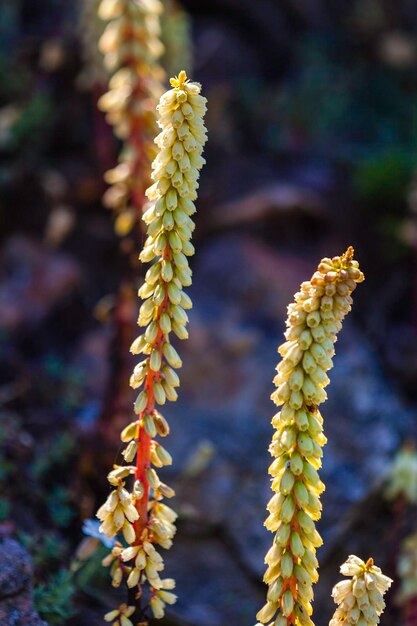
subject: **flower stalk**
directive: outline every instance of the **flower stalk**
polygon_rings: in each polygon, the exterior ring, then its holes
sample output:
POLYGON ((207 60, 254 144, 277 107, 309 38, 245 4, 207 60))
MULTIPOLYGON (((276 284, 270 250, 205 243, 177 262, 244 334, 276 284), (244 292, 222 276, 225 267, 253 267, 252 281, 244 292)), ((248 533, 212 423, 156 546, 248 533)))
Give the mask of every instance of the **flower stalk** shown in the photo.
MULTIPOLYGON (((176 513, 161 500, 173 497, 174 491, 159 479, 156 469, 172 464, 171 456, 155 437, 169 435, 169 426, 157 407, 176 400, 179 377, 175 370, 183 364, 171 341, 171 332, 180 339, 188 338, 186 310, 192 308, 192 302, 183 289, 191 284, 191 272, 187 259, 195 252, 190 240, 195 226, 191 218, 195 211, 199 172, 204 162, 202 153, 207 136, 203 121, 207 101, 200 94, 200 85, 190 82, 183 70, 171 83, 173 88, 162 96, 158 105, 160 133, 155 141, 160 150, 152 165, 154 183, 147 191, 148 202, 143 218, 147 228, 147 237, 139 259, 144 263, 152 262, 139 293, 143 301, 139 313, 138 324, 145 330, 132 344, 131 353, 145 357, 136 365, 129 383, 135 389, 141 389, 134 403, 135 420, 123 429, 120 440, 127 445, 122 453, 125 464, 115 465, 107 478, 113 489, 97 515, 102 522, 100 530, 109 537, 122 535, 128 547, 117 544, 103 564, 111 566, 112 585, 117 586, 124 580, 136 599, 142 598, 144 583, 148 583, 149 603, 155 619, 163 617, 165 605, 175 602, 176 597, 171 591, 176 583, 171 579, 161 579, 159 574, 164 568, 163 560, 154 545, 170 549, 175 531, 176 513), (126 485, 133 480, 133 488, 130 493, 126 485)), ((140 612, 137 619, 145 619, 140 612)))
POLYGON ((275 534, 273 545, 265 557, 266 569, 263 581, 268 585, 267 602, 257 615, 258 622, 277 626, 313 626, 312 615, 313 584, 318 580, 316 549, 323 543, 314 523, 321 517, 320 495, 325 488, 317 472, 321 466, 322 448, 326 441, 323 431, 323 419, 317 407, 328 397, 324 389, 330 381, 326 373, 333 365, 334 346, 344 318, 351 308, 351 294, 364 277, 350 247, 342 256, 323 259, 310 281, 304 282, 288 310, 286 341, 278 350, 283 359, 278 366, 274 382, 277 387, 271 397, 275 404, 283 408, 271 419, 275 430, 269 450, 274 459, 269 469, 274 494, 267 506, 269 514, 265 522, 266 528, 275 534))

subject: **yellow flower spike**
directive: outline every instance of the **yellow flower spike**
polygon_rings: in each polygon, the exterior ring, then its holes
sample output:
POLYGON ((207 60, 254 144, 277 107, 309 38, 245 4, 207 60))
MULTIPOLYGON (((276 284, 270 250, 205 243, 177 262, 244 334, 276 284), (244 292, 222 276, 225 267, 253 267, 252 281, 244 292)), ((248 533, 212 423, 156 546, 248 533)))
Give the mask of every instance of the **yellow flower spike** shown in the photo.
MULTIPOLYGON (((160 133, 155 139, 159 152, 152 165, 152 177, 155 183, 147 189, 148 207, 143 219, 147 227, 147 236, 141 256, 142 261, 152 263, 145 276, 145 281, 139 291, 142 301, 138 321, 144 333, 132 343, 131 353, 144 355, 134 370, 129 384, 139 392, 133 408, 137 419, 123 429, 121 439, 126 446, 122 454, 126 464, 114 466, 107 479, 114 488, 104 504, 99 508, 97 515, 101 521, 100 530, 109 537, 122 535, 129 547, 119 551, 104 563, 111 565, 112 585, 117 587, 122 583, 139 593, 146 582, 150 592, 150 607, 155 618, 163 618, 165 605, 175 602, 176 596, 168 592, 176 585, 172 579, 161 580, 159 573, 164 567, 162 558, 155 548, 155 544, 166 549, 171 548, 177 514, 161 500, 174 496, 174 491, 160 480, 156 470, 173 462, 168 451, 153 439, 156 435, 165 436, 169 434, 168 423, 156 407, 176 399, 180 379, 175 371, 183 365, 178 353, 171 343, 172 333, 181 339, 187 338, 186 326, 189 320, 186 312, 193 304, 183 289, 191 284, 191 272, 187 258, 195 252, 190 239, 195 226, 191 218, 196 210, 194 202, 197 196, 199 172, 205 161, 202 156, 206 135, 203 119, 206 108, 206 100, 200 93, 202 88, 188 79, 183 70, 171 82, 174 87, 162 95, 158 106, 160 133), (132 494, 125 485, 133 476, 132 494)), ((119 621, 127 625, 129 616, 125 611, 119 621)), ((106 8, 110 10, 115 4, 107 2, 106 8)), ((117 0, 119 10, 122 0, 117 0)))
POLYGON ((278 350, 282 357, 274 382, 277 387, 271 397, 277 406, 282 405, 281 410, 271 419, 275 431, 270 448, 274 460, 269 469, 274 494, 267 507, 270 514, 265 522, 266 528, 275 534, 274 542, 265 559, 267 566, 263 581, 268 585, 267 603, 257 614, 258 623, 266 624, 273 621, 278 626, 313 626, 311 618, 313 593, 312 586, 318 580, 316 549, 323 543, 314 523, 321 517, 320 495, 324 488, 317 471, 321 466, 322 446, 327 442, 323 432, 323 421, 317 406, 327 398, 324 388, 329 382, 326 372, 331 368, 335 342, 344 317, 350 310, 352 299, 351 294, 364 277, 353 257, 353 248, 349 247, 343 256, 323 259, 311 279, 303 283, 288 308, 286 341, 278 350))
POLYGON ((332 592, 333 599, 338 606, 328 626, 345 626, 345 624, 363 626, 376 626, 379 622, 379 618, 385 607, 383 596, 390 587, 393 581, 382 573, 380 568, 375 565, 371 557, 365 562, 352 554, 340 568, 342 574, 351 578, 340 582, 335 585, 332 592))

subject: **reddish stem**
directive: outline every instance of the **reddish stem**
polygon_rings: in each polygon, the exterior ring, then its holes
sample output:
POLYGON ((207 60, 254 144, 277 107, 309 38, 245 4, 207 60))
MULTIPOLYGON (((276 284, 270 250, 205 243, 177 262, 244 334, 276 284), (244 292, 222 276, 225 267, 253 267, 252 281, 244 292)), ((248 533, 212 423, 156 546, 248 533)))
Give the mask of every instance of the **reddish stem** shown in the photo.
MULTIPOLYGON (((144 388, 148 395, 147 407, 142 411, 139 417, 141 421, 138 431, 138 448, 136 462, 136 471, 135 476, 136 480, 140 480, 144 488, 144 492, 141 498, 136 503, 136 507, 140 517, 134 525, 137 545, 141 542, 141 536, 148 523, 148 513, 149 493, 150 489, 146 474, 151 465, 150 459, 152 439, 147 433, 143 425, 143 418, 145 414, 151 415, 155 412, 154 383, 160 379, 160 372, 154 372, 150 367, 150 358, 147 359, 148 368, 144 388)), ((163 331, 159 328, 158 333, 154 341, 153 346, 162 354, 163 345, 165 337, 163 331)), ((167 292, 166 291, 164 299, 154 319, 158 322, 162 314, 167 308, 169 301, 167 292)), ((170 257, 170 246, 168 244, 163 253, 161 258, 166 259, 170 257)))
POLYGON ((143 484, 144 492, 141 499, 136 502, 136 507, 139 514, 139 518, 135 524, 136 539, 139 541, 142 533, 147 524, 148 518, 149 484, 146 475, 146 471, 150 466, 151 437, 146 432, 142 425, 139 428, 137 462, 135 478, 143 484))

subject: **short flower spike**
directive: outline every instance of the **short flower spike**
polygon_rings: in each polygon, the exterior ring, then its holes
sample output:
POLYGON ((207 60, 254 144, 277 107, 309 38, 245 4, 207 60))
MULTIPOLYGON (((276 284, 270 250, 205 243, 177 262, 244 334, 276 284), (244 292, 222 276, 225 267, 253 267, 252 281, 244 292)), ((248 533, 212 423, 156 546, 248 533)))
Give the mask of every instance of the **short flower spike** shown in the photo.
POLYGON ((383 596, 390 587, 393 581, 382 573, 380 568, 375 566, 372 557, 365 562, 352 554, 340 568, 342 574, 351 578, 341 581, 334 586, 332 593, 335 602, 338 606, 328 626, 345 626, 349 625, 366 626, 376 626, 379 622, 379 618, 385 607, 383 596))
POLYGON ((278 350, 282 357, 274 382, 277 388, 271 396, 274 403, 283 407, 271 420, 276 431, 269 449, 274 460, 269 469, 274 493, 267 507, 270 514, 265 522, 266 528, 275 534, 274 543, 264 559, 268 566, 263 581, 269 586, 266 605, 256 614, 259 622, 276 626, 312 626, 312 586, 318 579, 316 549, 323 542, 314 524, 321 516, 320 495, 324 488, 317 471, 321 466, 322 446, 327 442, 323 432, 323 419, 317 407, 327 398, 324 388, 330 382, 326 372, 333 366, 334 345, 344 317, 350 310, 352 301, 351 294, 364 277, 353 257, 353 250, 350 246, 343 256, 323 259, 311 280, 303 283, 288 311, 286 341, 278 350))

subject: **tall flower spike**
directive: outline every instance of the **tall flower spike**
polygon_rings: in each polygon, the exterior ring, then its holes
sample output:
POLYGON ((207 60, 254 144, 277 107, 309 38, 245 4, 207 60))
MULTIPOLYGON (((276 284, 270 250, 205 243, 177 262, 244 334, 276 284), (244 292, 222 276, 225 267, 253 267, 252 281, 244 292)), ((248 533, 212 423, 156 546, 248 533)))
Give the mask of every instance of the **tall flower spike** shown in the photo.
MULTIPOLYGON (((107 479, 114 488, 97 515, 102 522, 101 531, 109 537, 122 533, 128 547, 120 551, 117 546, 105 560, 105 565, 110 565, 114 586, 119 586, 126 574, 127 586, 141 595, 144 582, 148 580, 150 591, 150 606, 155 618, 163 617, 165 604, 175 602, 176 596, 170 591, 176 586, 172 579, 161 579, 159 573, 164 567, 163 560, 154 545, 170 548, 175 530, 176 515, 161 499, 174 496, 173 490, 161 481, 155 469, 172 463, 171 455, 153 438, 157 435, 166 436, 169 432, 169 425, 155 406, 165 404, 166 400, 176 401, 179 378, 175 370, 181 366, 181 359, 171 343, 171 331, 181 340, 189 336, 186 327, 188 320, 186 311, 193 304, 182 288, 191 285, 191 273, 187 258, 195 252, 190 240, 195 226, 190 216, 196 211, 194 202, 197 196, 199 171, 204 163, 202 153, 206 138, 203 116, 206 110, 206 99, 200 95, 200 85, 190 82, 183 70, 171 83, 173 88, 163 95, 158 106, 160 133, 155 140, 160 151, 152 166, 154 183, 147 191, 149 204, 143 218, 147 226, 147 237, 140 258, 143 263, 152 262, 138 295, 144 300, 140 308, 138 324, 147 329, 131 345, 132 354, 143 354, 144 358, 134 369, 130 382, 134 389, 142 388, 134 404, 136 419, 121 432, 121 440, 127 444, 122 453, 126 464, 114 466, 107 479), (134 475, 133 493, 128 492, 125 483, 130 475, 134 475)), ((143 614, 138 614, 138 619, 143 621, 143 614)))
POLYGON ((164 49, 160 39, 160 15, 164 7, 159 0, 100 0, 99 15, 107 24, 99 44, 104 57, 105 66, 112 73, 108 92, 99 99, 98 107, 106 113, 106 120, 113 126, 116 136, 124 142, 118 165, 105 173, 105 180, 110 186, 104 196, 104 204, 115 211, 116 215, 115 225, 116 231, 120 236, 128 235, 141 216, 142 208, 146 200, 145 191, 150 182, 150 164, 155 155, 153 140, 156 128, 155 106, 163 91, 164 72, 158 63, 164 49))
POLYGON ((321 466, 322 446, 327 442, 323 432, 323 420, 317 406, 327 398, 324 388, 330 382, 326 372, 331 368, 335 342, 344 317, 350 311, 352 300, 350 294, 364 278, 354 258, 351 246, 343 256, 323 259, 310 281, 303 283, 288 311, 286 341, 278 350, 282 357, 274 382, 277 388, 271 397, 275 404, 283 408, 271 419, 275 430, 269 450, 274 459, 269 469, 274 493, 267 507, 270 514, 265 522, 266 528, 275 534, 274 541, 264 560, 268 566, 263 581, 269 586, 266 605, 256 614, 259 622, 276 626, 311 626, 313 590, 312 585, 318 580, 316 549, 323 542, 315 527, 315 521, 321 517, 320 495, 324 488, 317 471, 321 466))
POLYGON ((385 607, 383 596, 390 587, 393 581, 382 573, 380 568, 374 565, 373 559, 369 558, 366 563, 356 556, 352 554, 340 568, 342 574, 351 578, 337 583, 334 587, 332 593, 335 602, 338 606, 328 626, 343 626, 347 625, 368 626, 376 626, 379 622, 379 618, 385 607))

